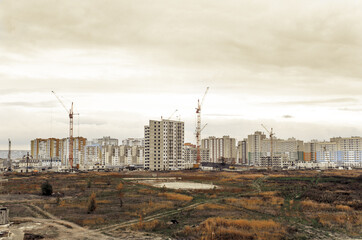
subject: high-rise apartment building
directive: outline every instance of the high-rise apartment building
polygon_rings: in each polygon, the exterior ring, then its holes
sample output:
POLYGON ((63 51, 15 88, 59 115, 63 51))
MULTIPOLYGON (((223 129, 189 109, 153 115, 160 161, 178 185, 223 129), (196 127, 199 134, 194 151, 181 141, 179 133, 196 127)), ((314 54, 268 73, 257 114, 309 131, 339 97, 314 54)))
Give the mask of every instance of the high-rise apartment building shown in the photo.
POLYGON ((219 163, 224 162, 222 161, 229 163, 236 163, 236 158, 237 154, 236 149, 236 142, 235 138, 231 138, 228 136, 224 136, 221 138, 217 138, 213 136, 210 137, 206 139, 202 139, 202 143, 201 145, 203 149, 208 149, 209 151, 209 158, 208 162, 219 163))
POLYGON ((140 146, 131 146, 121 145, 120 147, 119 145, 120 151, 120 162, 121 166, 125 166, 136 165, 140 166, 140 165, 144 166, 144 147, 140 146))
MULTIPOLYGON (((194 166, 192 165, 197 163, 197 146, 190 143, 185 143, 184 146, 184 156, 185 164, 187 164, 189 168, 193 167, 194 166)), ((208 162, 209 160, 209 150, 207 149, 200 148, 201 162, 208 162)))
POLYGON ((145 142, 144 138, 128 138, 124 140, 122 140, 122 145, 127 146, 139 146, 144 147, 145 143, 145 142))
POLYGON ((283 167, 294 166, 298 162, 303 161, 303 157, 304 145, 303 141, 297 140, 294 138, 290 138, 286 140, 273 138, 273 158, 271 162, 271 143, 270 139, 263 139, 261 142, 261 154, 262 158, 259 166, 268 167, 283 167))
MULTIPOLYGON (((74 137, 73 140, 73 165, 75 166, 79 164, 79 166, 84 166, 85 162, 85 148, 87 141, 87 139, 82 137, 74 137)), ((69 138, 65 138, 60 140, 60 151, 61 165, 63 166, 70 167, 69 164, 69 138)))
POLYGON ((237 152, 237 162, 238 164, 247 165, 249 164, 248 157, 247 140, 248 139, 245 139, 241 141, 238 141, 237 152))
POLYGON ((315 162, 317 161, 316 148, 318 142, 317 140, 313 140, 310 142, 304 143, 304 154, 303 158, 305 162, 315 162))
POLYGON ((106 146, 110 145, 114 146, 118 146, 118 139, 112 138, 109 136, 105 136, 105 137, 94 140, 96 142, 102 146, 106 146))
POLYGON ((248 146, 248 155, 249 165, 254 166, 260 166, 261 164, 261 151, 262 140, 266 139, 266 135, 263 133, 259 131, 256 131, 254 134, 248 135, 247 148, 248 146))
POLYGON ((150 120, 148 125, 144 127, 145 141, 145 168, 147 169, 161 171, 159 170, 164 170, 183 169, 184 167, 183 147, 184 143, 184 122, 179 121, 169 120, 162 119, 161 121, 150 120))
POLYGON ((91 142, 88 142, 86 146, 85 147, 85 165, 89 166, 100 165, 102 164, 102 148, 100 144, 91 142))
POLYGON ((362 166, 362 137, 353 136, 349 138, 336 137, 330 139, 331 142, 335 142, 337 145, 338 152, 337 153, 337 162, 335 162, 339 165, 358 166, 362 166))
POLYGON ((31 154, 35 160, 50 160, 52 159, 55 160, 60 159, 60 139, 52 138, 44 139, 38 138, 31 141, 31 154))

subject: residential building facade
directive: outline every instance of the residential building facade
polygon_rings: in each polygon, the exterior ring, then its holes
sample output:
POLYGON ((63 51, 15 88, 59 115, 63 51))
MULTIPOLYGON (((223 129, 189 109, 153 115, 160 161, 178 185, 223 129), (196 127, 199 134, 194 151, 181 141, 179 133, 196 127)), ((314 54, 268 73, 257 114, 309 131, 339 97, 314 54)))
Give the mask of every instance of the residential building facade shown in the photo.
POLYGON ((144 127, 145 139, 145 168, 148 169, 157 171, 164 170, 169 170, 182 169, 185 167, 184 162, 184 153, 183 149, 184 141, 184 122, 179 121, 169 120, 162 119, 162 121, 150 120, 148 125, 144 127))

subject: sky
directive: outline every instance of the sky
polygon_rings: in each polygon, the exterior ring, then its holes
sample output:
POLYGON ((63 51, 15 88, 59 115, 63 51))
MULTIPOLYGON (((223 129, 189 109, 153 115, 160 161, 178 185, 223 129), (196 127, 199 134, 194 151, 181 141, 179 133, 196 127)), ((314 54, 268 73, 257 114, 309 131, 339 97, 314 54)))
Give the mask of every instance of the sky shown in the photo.
POLYGON ((130 137, 143 137, 143 128, 152 119, 168 118, 178 109, 171 119, 185 121, 185 141, 195 143, 195 134, 197 100, 203 97, 206 88, 210 87, 202 108, 202 122, 208 124, 202 132, 202 137, 229 135, 241 140, 256 131, 265 131, 261 125, 274 129, 276 137, 285 139, 292 137, 306 141, 314 139, 325 140, 335 136, 362 136, 362 90, 362 2, 355 0, 336 1, 332 0, 255 0, 251 1, 217 0, 152 0, 123 1, 119 0, 0 0, 0 149, 7 149, 9 137, 12 141, 13 149, 30 149, 30 139, 52 137, 63 138, 69 135, 69 119, 66 111, 50 91, 54 91, 68 108, 74 101, 75 115, 75 136, 79 135, 90 139, 110 136, 121 140, 130 137))

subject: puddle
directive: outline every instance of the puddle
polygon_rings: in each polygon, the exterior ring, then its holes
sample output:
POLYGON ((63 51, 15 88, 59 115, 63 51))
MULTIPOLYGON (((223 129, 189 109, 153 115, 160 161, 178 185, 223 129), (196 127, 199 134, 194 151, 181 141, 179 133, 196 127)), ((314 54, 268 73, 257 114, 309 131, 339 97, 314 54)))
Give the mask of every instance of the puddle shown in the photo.
POLYGON ((190 182, 163 182, 159 183, 153 184, 154 187, 160 187, 160 188, 164 187, 172 189, 210 189, 219 188, 215 185, 211 184, 207 184, 190 182))

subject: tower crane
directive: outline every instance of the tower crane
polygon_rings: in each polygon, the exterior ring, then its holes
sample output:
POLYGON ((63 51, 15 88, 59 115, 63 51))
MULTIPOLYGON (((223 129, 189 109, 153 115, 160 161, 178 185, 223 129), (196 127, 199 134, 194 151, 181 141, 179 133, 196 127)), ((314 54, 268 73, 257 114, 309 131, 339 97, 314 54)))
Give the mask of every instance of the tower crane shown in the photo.
POLYGON ((61 100, 56 94, 53 90, 52 92, 64 108, 68 114, 69 116, 70 123, 69 126, 69 160, 70 168, 73 168, 73 118, 74 114, 73 109, 73 103, 72 101, 70 110, 67 110, 66 106, 64 104, 61 100))
POLYGON ((271 156, 270 161, 272 162, 268 163, 268 167, 270 166, 273 161, 273 136, 276 134, 273 132, 273 128, 271 128, 270 132, 262 123, 261 125, 269 134, 271 144, 271 148, 270 152, 271 156))
POLYGON ((197 155, 197 165, 199 165, 201 161, 200 147, 201 139, 201 132, 204 128, 206 125, 202 128, 201 127, 201 112, 202 106, 206 96, 209 89, 209 87, 207 87, 205 92, 201 101, 201 103, 199 99, 198 100, 198 105, 196 109, 197 118, 196 133, 196 137, 197 155))
POLYGON ((167 120, 170 120, 173 116, 178 110, 177 108, 170 116, 167 120))

